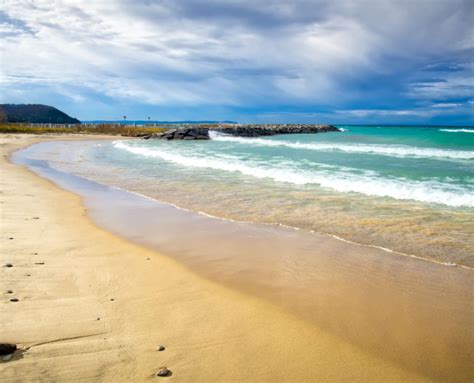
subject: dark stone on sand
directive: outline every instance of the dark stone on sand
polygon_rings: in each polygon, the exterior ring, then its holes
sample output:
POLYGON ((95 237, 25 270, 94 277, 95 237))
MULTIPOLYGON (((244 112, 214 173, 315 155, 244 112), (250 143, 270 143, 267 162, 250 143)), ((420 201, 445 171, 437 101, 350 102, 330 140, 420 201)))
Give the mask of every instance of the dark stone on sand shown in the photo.
POLYGON ((160 344, 157 348, 157 351, 164 351, 166 349, 165 346, 161 345, 160 344))
POLYGON ((11 297, 10 302, 19 302, 19 299, 17 298, 12 298, 11 297))
POLYGON ((46 263, 42 262, 37 262, 34 264, 39 265, 43 265, 46 263))
POLYGON ((14 266, 10 263, 7 263, 7 265, 6 263, 4 267, 8 267, 9 268, 14 266))
POLYGON ((0 355, 6 355, 14 353, 17 349, 17 348, 16 344, 4 343, 0 343, 0 355))
POLYGON ((158 371, 156 375, 159 377, 168 377, 172 375, 172 371, 167 368, 164 368, 159 371, 158 371))
POLYGON ((14 292, 11 290, 7 290, 6 292, 7 294, 11 294, 14 292))
POLYGON ((8 239, 12 240, 15 238, 11 237, 8 239))
POLYGON ((116 299, 112 298, 111 297, 110 301, 114 301, 116 299))

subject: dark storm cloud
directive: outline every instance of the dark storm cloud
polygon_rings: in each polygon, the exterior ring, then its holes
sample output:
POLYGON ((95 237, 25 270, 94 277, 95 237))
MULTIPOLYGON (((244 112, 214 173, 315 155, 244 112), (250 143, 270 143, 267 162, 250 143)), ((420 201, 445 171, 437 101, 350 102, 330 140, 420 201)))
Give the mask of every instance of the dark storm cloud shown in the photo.
POLYGON ((137 105, 174 109, 179 106, 213 110, 216 103, 231 110, 250 110, 254 115, 266 113, 288 115, 316 115, 320 112, 357 117, 373 114, 377 116, 406 115, 410 109, 415 116, 439 115, 429 106, 442 103, 465 113, 473 98, 474 2, 469 0, 407 1, 372 0, 346 1, 154 1, 38 2, 5 0, 0 6, 0 33, 2 37, 0 77, 4 90, 1 101, 27 101, 35 87, 41 87, 42 98, 50 89, 51 104, 66 97, 75 104, 93 110, 100 94, 107 101, 127 102, 137 105), (428 108, 422 114, 420 107, 428 108))

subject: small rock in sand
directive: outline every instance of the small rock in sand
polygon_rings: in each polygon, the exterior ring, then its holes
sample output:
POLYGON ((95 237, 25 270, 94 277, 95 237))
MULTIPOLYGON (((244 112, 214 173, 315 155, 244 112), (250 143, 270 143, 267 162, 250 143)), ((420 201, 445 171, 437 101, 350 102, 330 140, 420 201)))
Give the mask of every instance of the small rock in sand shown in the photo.
POLYGON ((17 348, 16 344, 4 343, 0 343, 0 355, 6 355, 11 354, 15 352, 17 348))
POLYGON ((4 267, 8 267, 9 268, 14 266, 10 263, 8 263, 4 265, 4 267))
POLYGON ((116 299, 112 298, 111 297, 110 301, 114 301, 116 299))
POLYGON ((7 290, 6 292, 7 294, 11 294, 14 292, 11 290, 7 290))
POLYGON ((36 265, 43 265, 46 263, 42 262, 35 262, 36 265))
POLYGON ((13 237, 9 237, 10 240, 13 240, 15 238, 13 237))
POLYGON ((38 219, 40 218, 38 217, 33 217, 33 219, 37 220, 38 219))
POLYGON ((164 351, 166 349, 165 346, 161 345, 160 344, 157 348, 157 351, 164 351))
POLYGON ((19 302, 19 299, 15 298, 11 298, 10 301, 11 302, 19 302))
POLYGON ((164 369, 159 370, 156 375, 159 377, 168 377, 172 375, 172 371, 167 368, 162 368, 164 369))

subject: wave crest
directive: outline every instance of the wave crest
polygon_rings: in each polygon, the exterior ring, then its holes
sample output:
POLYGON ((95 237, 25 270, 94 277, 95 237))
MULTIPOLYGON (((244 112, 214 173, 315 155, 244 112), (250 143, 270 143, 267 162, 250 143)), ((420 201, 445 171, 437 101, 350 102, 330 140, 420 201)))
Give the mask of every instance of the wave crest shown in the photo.
POLYGON ((258 163, 243 161, 236 158, 199 156, 181 154, 164 149, 130 145, 120 141, 113 144, 116 148, 125 150, 136 155, 158 158, 164 161, 187 167, 212 169, 220 171, 237 172, 244 175, 262 179, 270 179, 274 181, 290 183, 297 185, 308 185, 312 184, 344 193, 354 192, 370 196, 387 197, 402 200, 413 200, 426 203, 434 203, 457 207, 474 207, 474 194, 468 192, 464 189, 453 186, 447 189, 445 184, 433 181, 409 181, 401 179, 389 179, 378 177, 373 173, 358 175, 345 172, 341 170, 337 171, 330 170, 304 171, 288 165, 284 166, 258 163))
POLYGON ((439 129, 439 131, 443 132, 460 133, 474 133, 474 129, 439 129))
POLYGON ((435 158, 440 159, 446 158, 453 159, 460 159, 467 160, 474 159, 474 151, 464 151, 430 148, 416 147, 397 145, 354 144, 332 143, 312 143, 290 142, 257 138, 246 138, 212 133, 211 138, 216 141, 221 141, 232 142, 242 144, 272 147, 284 147, 296 149, 302 149, 320 151, 335 151, 366 154, 372 154, 388 156, 401 157, 435 158))

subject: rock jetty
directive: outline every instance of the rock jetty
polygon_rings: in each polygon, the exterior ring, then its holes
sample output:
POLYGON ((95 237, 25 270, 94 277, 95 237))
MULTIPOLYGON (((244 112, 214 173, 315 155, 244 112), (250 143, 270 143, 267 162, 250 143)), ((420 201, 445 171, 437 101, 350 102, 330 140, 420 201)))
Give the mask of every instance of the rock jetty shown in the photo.
POLYGON ((218 125, 209 127, 197 126, 188 126, 170 129, 165 132, 152 134, 143 136, 144 139, 185 140, 206 140, 210 139, 209 131, 212 131, 229 135, 241 137, 253 137, 268 136, 282 134, 322 133, 325 132, 338 132, 341 130, 336 127, 331 125, 287 124, 251 124, 247 125, 237 124, 231 125, 218 125))

